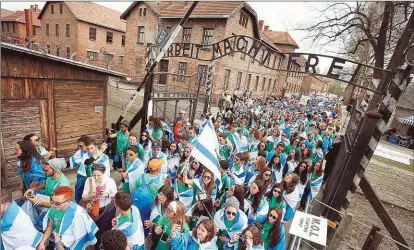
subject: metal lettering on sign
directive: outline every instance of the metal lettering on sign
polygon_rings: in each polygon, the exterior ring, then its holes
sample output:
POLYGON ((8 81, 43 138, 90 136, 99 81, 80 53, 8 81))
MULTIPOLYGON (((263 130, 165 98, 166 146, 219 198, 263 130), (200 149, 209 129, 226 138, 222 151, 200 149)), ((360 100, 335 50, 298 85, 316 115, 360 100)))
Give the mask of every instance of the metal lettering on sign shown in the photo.
POLYGON ((327 219, 308 214, 296 210, 289 232, 290 234, 295 235, 299 237, 321 245, 326 246, 328 221, 327 219))
POLYGON ((157 46, 160 47, 164 47, 164 46, 168 40, 170 36, 170 34, 167 28, 165 26, 158 35, 155 41, 157 46))
POLYGON ((95 106, 95 112, 98 113, 102 113, 103 111, 103 106, 95 106))

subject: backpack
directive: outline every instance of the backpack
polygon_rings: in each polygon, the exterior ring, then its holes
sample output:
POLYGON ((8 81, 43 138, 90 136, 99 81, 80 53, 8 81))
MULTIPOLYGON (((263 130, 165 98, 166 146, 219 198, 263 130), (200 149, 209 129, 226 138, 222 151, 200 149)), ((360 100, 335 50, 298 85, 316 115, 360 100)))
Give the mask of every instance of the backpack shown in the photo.
POLYGON ((156 183, 157 179, 152 180, 147 183, 144 177, 144 175, 141 175, 142 182, 143 184, 133 192, 132 197, 132 204, 138 208, 140 212, 142 220, 143 221, 148 220, 150 217, 152 206, 155 199, 156 198, 151 195, 150 190, 149 190, 151 186, 155 186, 155 181, 156 183))

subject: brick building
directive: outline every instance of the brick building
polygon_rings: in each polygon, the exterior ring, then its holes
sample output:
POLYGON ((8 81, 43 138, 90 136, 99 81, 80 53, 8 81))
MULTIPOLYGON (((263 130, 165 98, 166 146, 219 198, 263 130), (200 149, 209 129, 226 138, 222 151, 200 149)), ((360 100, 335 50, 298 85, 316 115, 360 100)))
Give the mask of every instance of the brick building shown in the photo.
POLYGON ((37 18, 40 12, 37 4, 35 5, 31 5, 30 9, 26 9, 22 11, 13 12, 2 9, 1 17, 2 33, 2 41, 3 41, 15 44, 25 44, 30 40, 36 42, 38 39, 41 27, 40 21, 37 18))
MULTIPOLYGON (((263 41, 279 51, 278 47, 268 38, 262 35, 264 26, 259 26, 256 12, 245 2, 199 2, 192 14, 175 40, 175 42, 184 42, 209 45, 235 35, 246 35, 263 41)), ((126 62, 130 62, 125 67, 126 73, 136 81, 141 82, 145 73, 145 56, 148 45, 155 44, 156 34, 165 27, 172 31, 191 5, 191 2, 150 2, 140 1, 132 4, 120 17, 126 21, 126 62)), ((224 90, 231 94, 238 88, 251 91, 253 96, 267 96, 275 93, 284 85, 279 71, 269 69, 259 65, 258 61, 253 61, 242 53, 237 52, 216 60, 213 91, 213 103, 217 102, 217 98, 224 90)), ((164 58, 160 63, 158 71, 165 71, 190 75, 207 71, 208 62, 185 58, 164 58)), ((179 91, 184 88, 196 90, 199 81, 203 87, 206 82, 205 77, 196 76, 191 79, 179 77, 165 76, 156 79, 155 83, 166 86, 170 91, 179 91)), ((281 61, 287 60, 284 55, 280 54, 273 63, 281 66, 281 61)), ((200 54, 211 54, 211 51, 200 50, 200 54)))
POLYGON ((311 93, 325 93, 329 90, 330 80, 323 77, 311 75, 305 75, 303 79, 301 90, 300 89, 301 92, 310 94, 311 93))
POLYGON ((98 66, 107 68, 118 71, 122 71, 124 66, 125 31, 126 27, 125 22, 120 19, 121 13, 92 2, 46 2, 39 15, 42 25, 42 30, 40 34, 41 45, 49 48, 49 53, 98 66))
MULTIPOLYGON (((301 91, 301 87, 304 76, 304 74, 299 72, 305 72, 305 67, 306 59, 302 56, 291 63, 290 70, 298 72, 281 72, 281 81, 282 85, 277 90, 277 94, 280 95, 285 88, 285 93, 296 93, 301 91)), ((290 53, 295 52, 295 50, 299 48, 298 44, 293 39, 288 32, 284 32, 276 31, 269 30, 269 26, 265 25, 263 34, 268 37, 277 48, 283 53, 290 53)), ((281 68, 287 69, 289 56, 285 56, 282 64, 281 68)), ((264 22, 265 21, 259 21, 264 22)))

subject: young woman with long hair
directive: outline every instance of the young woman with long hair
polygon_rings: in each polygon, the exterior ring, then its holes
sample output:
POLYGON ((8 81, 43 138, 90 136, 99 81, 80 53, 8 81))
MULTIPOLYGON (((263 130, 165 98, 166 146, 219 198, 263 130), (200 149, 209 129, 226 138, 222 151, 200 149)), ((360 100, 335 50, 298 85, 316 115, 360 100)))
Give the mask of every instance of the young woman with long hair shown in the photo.
POLYGON ((266 190, 262 181, 256 181, 251 184, 251 185, 246 195, 247 198, 245 202, 245 211, 248 216, 248 225, 252 224, 257 221, 262 222, 263 222, 265 218, 268 211, 269 206, 265 197, 264 194, 266 190))
POLYGON ((287 221, 291 219, 293 216, 295 212, 297 204, 300 200, 301 194, 299 188, 297 187, 299 180, 298 174, 292 173, 288 175, 287 175, 281 183, 284 191, 283 192, 283 197, 286 202, 287 206, 286 207, 286 211, 284 215, 283 221, 287 221))
POLYGON ((274 183, 280 183, 282 180, 284 176, 283 175, 285 167, 285 166, 282 165, 279 154, 275 154, 271 159, 268 164, 268 169, 269 167, 272 171, 272 176, 274 183))
POLYGON ((318 161, 308 168, 308 181, 303 193, 300 204, 300 210, 302 210, 305 208, 307 200, 316 196, 322 184, 323 180, 323 175, 322 162, 318 161))
POLYGON ((286 169, 287 171, 285 175, 290 173, 294 171, 294 170, 297 166, 299 162, 299 156, 297 151, 293 149, 289 152, 289 154, 286 160, 287 167, 286 169))
POLYGON ((173 249, 200 250, 198 249, 218 250, 217 243, 217 237, 215 234, 215 226, 213 221, 209 219, 203 220, 191 231, 183 233, 176 233, 181 229, 177 226, 173 226, 173 229, 171 233, 171 240, 170 242, 173 249))
POLYGON ((176 180, 177 171, 180 163, 181 155, 178 150, 177 144, 176 142, 172 142, 169 147, 169 149, 167 152, 167 157, 168 175, 172 181, 172 185, 174 185, 176 180))
POLYGON ((263 225, 263 229, 261 233, 261 237, 264 243, 264 249, 269 250, 286 250, 285 232, 284 227, 281 223, 283 216, 282 217, 283 212, 280 207, 272 207, 269 211, 267 218, 263 225))
POLYGON ((304 188, 307 183, 308 179, 308 169, 309 167, 308 162, 304 161, 301 161, 294 170, 293 173, 297 174, 299 178, 299 185, 304 188))
POLYGON ((212 199, 215 199, 217 194, 217 189, 214 180, 214 175, 211 171, 206 168, 200 178, 189 179, 187 176, 187 170, 184 170, 183 174, 183 181, 187 184, 192 186, 193 188, 193 196, 192 205, 196 204, 197 200, 199 199, 197 195, 205 194, 211 196, 212 199))
POLYGON ((186 221, 185 216, 184 206, 182 202, 178 201, 172 201, 168 206, 166 210, 164 215, 160 218, 156 224, 155 229, 155 233, 159 239, 157 243, 156 249, 161 250, 171 250, 170 237, 171 232, 174 226, 175 227, 174 232, 178 232, 183 233, 190 231, 188 225, 186 221))
POLYGON ((164 133, 162 128, 162 124, 159 118, 151 116, 149 118, 149 127, 148 125, 149 131, 149 138, 152 142, 156 141, 160 141, 163 137, 164 133))
POLYGON ((273 185, 272 189, 266 194, 266 198, 267 198, 269 204, 269 208, 278 207, 285 210, 286 204, 282 197, 283 187, 281 183, 276 183, 278 184, 273 185))
POLYGON ((246 250, 263 249, 263 242, 260 234, 260 230, 257 226, 253 224, 254 225, 250 225, 245 229, 244 229, 241 235, 236 234, 233 240, 228 242, 223 248, 223 250, 246 250), (244 236, 245 240, 241 241, 241 236, 244 236))
POLYGON ((32 189, 36 190, 38 189, 42 189, 45 184, 46 180, 46 176, 43 170, 43 167, 45 160, 38 152, 34 146, 30 141, 19 141, 15 147, 15 152, 17 156, 18 160, 17 167, 18 174, 20 175, 22 181, 20 185, 20 188, 22 192, 21 195, 23 196, 27 189, 32 189))
POLYGON ((147 227, 154 227, 160 218, 164 215, 167 208, 170 203, 175 200, 174 196, 174 192, 173 188, 169 185, 163 185, 158 189, 158 193, 156 198, 155 198, 149 220, 144 221, 144 226, 147 227))
POLYGON ((145 155, 144 153, 145 157, 143 158, 148 158, 148 154, 151 150, 152 144, 151 140, 149 138, 149 133, 146 131, 145 131, 141 133, 139 141, 139 145, 140 143, 144 149, 145 155))
POLYGON ((265 191, 268 191, 269 187, 270 188, 272 181, 273 183, 272 176, 272 172, 270 168, 266 167, 264 167, 260 172, 260 173, 252 177, 253 178, 249 181, 249 185, 250 185, 255 181, 260 181, 262 182, 264 187, 263 187, 265 191))

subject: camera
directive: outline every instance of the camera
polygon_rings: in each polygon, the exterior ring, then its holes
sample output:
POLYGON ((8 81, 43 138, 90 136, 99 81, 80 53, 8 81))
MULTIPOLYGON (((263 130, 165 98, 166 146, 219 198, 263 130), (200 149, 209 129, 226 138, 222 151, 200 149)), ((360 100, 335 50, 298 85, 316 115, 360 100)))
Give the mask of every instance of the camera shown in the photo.
POLYGON ((204 193, 201 193, 197 194, 197 200, 199 201, 203 201, 207 199, 207 194, 203 192, 204 193))
POLYGON ((246 236, 244 235, 240 235, 239 240, 240 243, 245 243, 246 241, 246 236))

